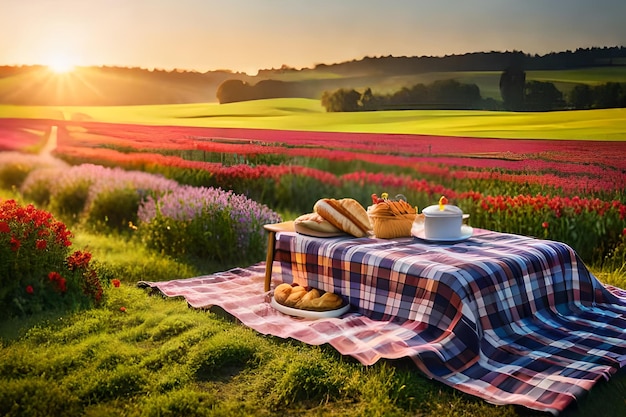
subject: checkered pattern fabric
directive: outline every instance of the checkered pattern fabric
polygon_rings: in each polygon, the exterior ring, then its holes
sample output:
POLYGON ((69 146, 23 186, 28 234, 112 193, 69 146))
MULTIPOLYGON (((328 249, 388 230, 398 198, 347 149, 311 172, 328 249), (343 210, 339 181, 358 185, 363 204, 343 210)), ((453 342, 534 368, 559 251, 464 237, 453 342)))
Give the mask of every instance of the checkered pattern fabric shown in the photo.
POLYGON ((626 364, 626 301, 623 290, 603 285, 593 277, 572 249, 562 243, 478 230, 470 240, 453 244, 433 244, 410 238, 391 240, 340 238, 312 238, 293 233, 278 233, 274 284, 292 281, 341 294, 351 303, 352 310, 341 318, 307 320, 285 316, 268 306, 271 293, 263 293, 263 264, 204 277, 160 283, 142 282, 144 286, 156 287, 168 296, 184 296, 193 307, 219 305, 246 325, 264 334, 296 339, 314 345, 329 343, 343 354, 353 356, 364 364, 372 364, 381 358, 394 359, 409 356, 421 371, 433 379, 496 404, 518 404, 529 408, 558 414, 601 379, 607 379, 626 364))

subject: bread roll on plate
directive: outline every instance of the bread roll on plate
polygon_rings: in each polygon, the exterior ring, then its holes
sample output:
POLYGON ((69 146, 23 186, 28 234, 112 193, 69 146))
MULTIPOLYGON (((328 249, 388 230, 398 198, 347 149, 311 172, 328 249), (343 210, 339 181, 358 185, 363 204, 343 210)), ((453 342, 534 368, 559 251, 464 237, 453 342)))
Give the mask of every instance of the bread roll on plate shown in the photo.
POLYGON ((337 294, 328 292, 321 292, 317 289, 313 288, 309 289, 295 284, 291 285, 286 283, 282 283, 275 288, 274 295, 274 299, 280 304, 285 306, 308 311, 317 311, 321 312, 335 310, 341 308, 344 303, 342 297, 337 294))
POLYGON ((351 198, 335 199, 325 198, 317 201, 314 206, 314 211, 338 229, 351 235, 357 237, 364 237, 368 235, 372 229, 367 212, 359 202, 351 198))
POLYGON ((294 220, 294 225, 296 232, 309 236, 320 237, 331 237, 345 235, 344 232, 334 226, 317 213, 310 213, 300 216, 294 220))

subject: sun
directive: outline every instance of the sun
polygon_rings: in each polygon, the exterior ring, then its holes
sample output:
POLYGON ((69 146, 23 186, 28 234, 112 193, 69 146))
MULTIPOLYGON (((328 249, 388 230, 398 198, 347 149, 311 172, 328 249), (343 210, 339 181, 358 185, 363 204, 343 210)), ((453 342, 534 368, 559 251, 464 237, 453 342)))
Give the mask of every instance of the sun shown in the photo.
POLYGON ((47 66, 51 71, 57 74, 63 74, 71 72, 75 69, 75 66, 69 58, 61 55, 58 55, 51 59, 47 66))

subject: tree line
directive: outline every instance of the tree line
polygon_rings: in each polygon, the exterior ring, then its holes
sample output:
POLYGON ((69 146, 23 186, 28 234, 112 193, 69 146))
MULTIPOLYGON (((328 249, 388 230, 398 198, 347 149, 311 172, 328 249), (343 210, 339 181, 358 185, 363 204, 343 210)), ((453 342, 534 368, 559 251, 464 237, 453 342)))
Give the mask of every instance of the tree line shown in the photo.
POLYGON ((622 46, 612 47, 594 47, 548 53, 544 55, 528 54, 521 51, 502 51, 479 52, 441 56, 391 56, 369 57, 333 64, 318 64, 311 68, 296 69, 285 65, 278 69, 259 70, 258 76, 274 77, 277 73, 300 72, 330 72, 344 76, 352 74, 380 74, 399 75, 432 72, 476 71, 502 71, 514 62, 526 70, 559 70, 606 66, 624 65, 626 58, 626 47, 622 46))
POLYGON ((581 109, 621 108, 626 107, 626 85, 614 81, 595 86, 583 84, 575 86, 566 97, 552 82, 526 81, 524 71, 506 69, 502 74, 500 80, 500 90, 502 102, 481 96, 479 87, 475 84, 461 83, 453 79, 436 81, 430 84, 417 84, 411 87, 405 87, 391 94, 384 95, 374 94, 370 87, 361 92, 344 87, 334 91, 326 91, 322 94, 321 103, 327 112, 344 112, 394 110, 434 109, 457 110, 497 110, 520 111, 547 111, 581 109))

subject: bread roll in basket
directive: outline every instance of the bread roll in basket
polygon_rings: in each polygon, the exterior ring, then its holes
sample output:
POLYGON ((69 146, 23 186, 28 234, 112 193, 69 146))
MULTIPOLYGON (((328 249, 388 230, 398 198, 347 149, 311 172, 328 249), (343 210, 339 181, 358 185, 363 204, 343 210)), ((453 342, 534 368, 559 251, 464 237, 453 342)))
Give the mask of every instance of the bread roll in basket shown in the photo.
POLYGON ((417 214, 416 208, 412 206, 403 200, 392 201, 386 200, 369 206, 367 210, 375 237, 386 239, 411 236, 411 229, 417 214))

